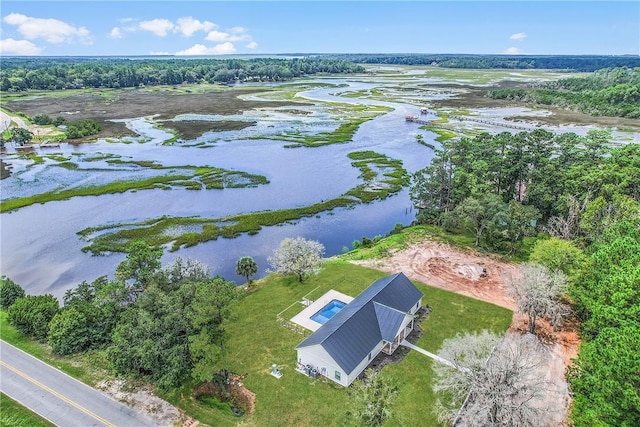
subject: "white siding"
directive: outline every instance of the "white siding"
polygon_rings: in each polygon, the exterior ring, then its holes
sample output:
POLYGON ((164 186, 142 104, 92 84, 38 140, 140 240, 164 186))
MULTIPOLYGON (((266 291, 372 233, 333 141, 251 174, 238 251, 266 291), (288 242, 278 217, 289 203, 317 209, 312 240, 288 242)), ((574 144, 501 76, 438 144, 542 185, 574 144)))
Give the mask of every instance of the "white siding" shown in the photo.
MULTIPOLYGON (((304 365, 310 365, 316 368, 320 374, 339 384, 348 387, 362 372, 371 363, 367 355, 356 367, 352 372, 346 373, 339 367, 337 363, 321 345, 317 344, 312 346, 304 347, 297 350, 298 354, 298 362, 304 365), (335 378, 336 371, 340 373, 340 381, 335 378)), ((397 332, 398 333, 408 326, 414 318, 415 313, 422 305, 421 299, 417 304, 412 307, 403 320, 402 325, 397 332)), ((371 360, 373 360, 381 351, 384 346, 384 342, 382 341, 371 350, 371 360)))
POLYGON ((326 351, 320 344, 311 346, 298 349, 298 362, 304 365, 310 364, 317 369, 319 373, 325 376, 335 382, 346 387, 349 385, 347 373, 342 370, 331 356, 326 351), (340 374, 340 380, 335 379, 335 373, 337 370, 340 374))

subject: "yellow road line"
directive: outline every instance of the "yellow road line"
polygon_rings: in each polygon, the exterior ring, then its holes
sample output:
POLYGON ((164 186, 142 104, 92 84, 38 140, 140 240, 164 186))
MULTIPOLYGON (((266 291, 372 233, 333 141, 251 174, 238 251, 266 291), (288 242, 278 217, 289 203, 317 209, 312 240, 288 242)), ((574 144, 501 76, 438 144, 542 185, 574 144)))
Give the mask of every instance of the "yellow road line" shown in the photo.
POLYGON ((0 360, 0 364, 18 375, 23 378, 71 405, 77 409, 104 424, 109 427, 117 427, 105 419, 96 414, 52 389, 43 384, 31 377, 25 374, 19 370, 9 365, 5 362, 0 360))

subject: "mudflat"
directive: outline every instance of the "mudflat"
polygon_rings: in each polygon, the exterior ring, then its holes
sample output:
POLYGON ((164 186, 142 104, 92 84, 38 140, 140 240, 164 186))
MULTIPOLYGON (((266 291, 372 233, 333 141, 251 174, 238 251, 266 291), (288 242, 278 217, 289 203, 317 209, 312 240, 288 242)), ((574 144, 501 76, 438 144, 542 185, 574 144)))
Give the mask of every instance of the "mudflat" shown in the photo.
POLYGON ((266 89, 238 88, 225 88, 197 91, 186 89, 174 89, 170 87, 155 87, 136 89, 100 89, 89 92, 80 92, 62 95, 53 93, 49 96, 22 98, 7 101, 3 106, 15 112, 22 112, 29 116, 41 113, 47 114, 53 118, 61 116, 68 120, 93 119, 100 123, 102 130, 98 135, 93 135, 90 139, 103 138, 117 138, 136 135, 122 123, 110 120, 154 116, 157 121, 164 121, 163 126, 174 130, 187 140, 211 130, 234 130, 251 125, 251 122, 225 121, 191 121, 186 127, 184 123, 166 121, 182 114, 225 115, 240 114, 244 111, 259 108, 291 106, 292 101, 265 101, 249 99, 245 100, 238 96, 264 93, 266 89))

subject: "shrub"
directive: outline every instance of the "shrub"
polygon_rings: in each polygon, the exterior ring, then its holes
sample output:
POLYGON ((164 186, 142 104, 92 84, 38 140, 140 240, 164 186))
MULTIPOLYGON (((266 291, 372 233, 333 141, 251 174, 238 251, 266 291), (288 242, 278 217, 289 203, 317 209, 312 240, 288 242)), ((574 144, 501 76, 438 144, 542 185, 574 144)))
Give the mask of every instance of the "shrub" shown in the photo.
POLYGON ((2 275, 0 278, 0 308, 4 309, 8 309, 12 305, 16 299, 24 297, 25 293, 24 289, 7 277, 2 275))
POLYGON ((58 300, 50 294, 34 296, 30 295, 18 299, 8 308, 8 320, 19 332, 33 337, 42 342, 46 341, 49 330, 49 325, 52 319, 57 313, 59 309, 58 300))

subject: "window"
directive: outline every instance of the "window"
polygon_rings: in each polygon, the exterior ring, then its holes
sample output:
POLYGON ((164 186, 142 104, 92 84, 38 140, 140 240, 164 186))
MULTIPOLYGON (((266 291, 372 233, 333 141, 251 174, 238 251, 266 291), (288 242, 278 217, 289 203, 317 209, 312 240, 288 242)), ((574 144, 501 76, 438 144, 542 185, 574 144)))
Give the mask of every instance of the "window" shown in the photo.
POLYGON ((369 362, 371 359, 371 353, 369 353, 368 358, 369 362))
POLYGON ((335 371, 335 379, 339 381, 341 380, 341 375, 340 371, 335 371))

